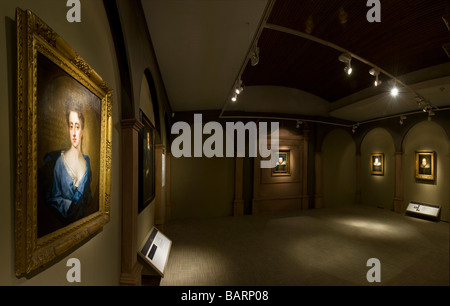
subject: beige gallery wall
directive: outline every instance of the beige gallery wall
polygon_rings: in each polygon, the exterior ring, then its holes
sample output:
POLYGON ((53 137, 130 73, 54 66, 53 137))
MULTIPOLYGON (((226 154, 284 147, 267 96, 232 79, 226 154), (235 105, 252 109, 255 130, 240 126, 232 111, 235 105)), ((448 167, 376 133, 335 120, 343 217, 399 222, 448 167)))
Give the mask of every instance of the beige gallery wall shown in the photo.
POLYGON ((395 149, 392 137, 386 129, 380 128, 375 128, 367 133, 364 138, 361 145, 361 204, 377 207, 381 207, 389 210, 393 210, 393 203, 395 188, 395 149), (370 169, 370 158, 372 153, 384 153, 384 175, 372 175, 370 169))
POLYGON ((356 164, 355 155, 356 153, 355 144, 350 134, 342 129, 335 129, 327 134, 322 145, 322 165, 323 195, 324 207, 337 207, 345 205, 351 205, 355 203, 356 183, 355 185, 356 175, 356 164))
POLYGON ((172 155, 171 162, 171 179, 172 183, 171 188, 171 213, 172 219, 213 217, 230 216, 232 213, 232 206, 234 195, 234 158, 218 157, 206 158, 208 157, 184 157, 174 158, 172 155))

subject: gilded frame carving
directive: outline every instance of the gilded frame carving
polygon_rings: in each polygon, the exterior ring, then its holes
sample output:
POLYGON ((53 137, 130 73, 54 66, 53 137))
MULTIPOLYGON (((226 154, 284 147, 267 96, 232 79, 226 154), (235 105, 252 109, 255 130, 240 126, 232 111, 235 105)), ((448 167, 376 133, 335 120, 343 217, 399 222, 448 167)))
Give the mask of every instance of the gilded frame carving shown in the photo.
POLYGON ((419 180, 434 181, 435 179, 435 171, 436 167, 435 152, 427 150, 416 150, 415 153, 415 178, 419 180))
MULTIPOLYGON (((16 166, 15 189, 15 272, 17 277, 29 274, 39 268, 49 264, 59 256, 66 253, 99 231, 110 220, 111 164, 112 136, 112 94, 108 86, 96 72, 55 32, 40 19, 30 11, 17 8, 16 13, 17 39, 17 97, 16 120, 16 166), (100 128, 95 132, 99 141, 95 143, 97 153, 90 157, 96 160, 96 179, 92 181, 97 189, 93 197, 97 202, 94 210, 88 214, 83 214, 79 218, 45 234, 38 236, 38 205, 40 193, 38 178, 38 153, 42 145, 38 141, 43 133, 38 131, 39 113, 41 105, 38 101, 38 93, 43 92, 38 86, 38 72, 43 66, 37 66, 38 58, 43 58, 63 73, 67 74, 66 78, 84 90, 98 102, 95 122, 100 128)), ((71 92, 66 92, 66 96, 71 96, 71 92)), ((54 99, 55 103, 63 103, 54 99)))
POLYGON ((277 156, 276 161, 277 159, 276 165, 272 170, 271 175, 274 176, 289 176, 291 175, 290 168, 290 150, 280 150, 277 154, 277 156))
POLYGON ((370 165, 371 175, 376 175, 383 176, 384 174, 384 153, 374 153, 370 155, 370 165))

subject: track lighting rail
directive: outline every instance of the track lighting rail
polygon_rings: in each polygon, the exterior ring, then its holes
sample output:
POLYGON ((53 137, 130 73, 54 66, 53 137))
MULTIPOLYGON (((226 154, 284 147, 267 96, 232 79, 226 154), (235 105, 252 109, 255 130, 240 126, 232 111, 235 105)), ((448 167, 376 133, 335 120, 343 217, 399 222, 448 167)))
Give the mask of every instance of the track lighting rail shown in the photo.
POLYGON ((396 83, 400 84, 417 97, 423 102, 435 109, 438 107, 434 106, 421 95, 416 91, 408 85, 391 74, 387 71, 381 68, 365 59, 350 51, 335 44, 306 33, 292 29, 269 23, 265 23, 264 27, 273 30, 297 36, 323 45, 332 48, 345 54, 349 55, 353 58, 375 69, 378 73, 382 73, 391 79, 396 83))

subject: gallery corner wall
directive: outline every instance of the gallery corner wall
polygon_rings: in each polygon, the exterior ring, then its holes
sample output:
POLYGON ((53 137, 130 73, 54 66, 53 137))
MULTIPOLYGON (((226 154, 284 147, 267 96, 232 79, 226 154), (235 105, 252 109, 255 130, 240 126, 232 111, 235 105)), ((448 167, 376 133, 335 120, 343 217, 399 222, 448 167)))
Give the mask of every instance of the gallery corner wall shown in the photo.
POLYGON ((234 191, 235 159, 230 157, 214 157, 210 158, 204 156, 200 157, 187 157, 171 158, 171 215, 172 219, 199 218, 231 216, 234 191))
POLYGON ((5 144, 0 148, 1 167, 2 205, 0 205, 0 235, 3 246, 0 251, 0 285, 74 285, 66 280, 66 275, 69 269, 66 265, 69 258, 79 258, 81 271, 81 285, 118 285, 120 271, 121 191, 120 168, 121 170, 120 133, 117 126, 120 120, 120 78, 115 49, 102 0, 83 1, 81 9, 81 23, 69 23, 66 18, 68 8, 65 1, 42 0, 38 1, 24 0, 0 1, 0 16, 3 21, 0 25, 0 97, 1 103, 0 110, 2 134, 5 144), (57 33, 103 78, 112 90, 112 116, 113 120, 112 143, 112 167, 110 221, 94 236, 69 252, 59 257, 50 265, 40 269, 38 273, 26 277, 16 278, 15 273, 14 211, 15 151, 16 63, 16 33, 15 13, 17 7, 30 10, 47 24, 57 33))
POLYGON ((324 138, 321 149, 322 155, 322 166, 323 172, 322 176, 323 186, 323 207, 337 207, 345 205, 351 205, 355 203, 356 183, 356 162, 355 158, 356 150, 355 143, 348 131, 338 128, 329 132, 324 138))

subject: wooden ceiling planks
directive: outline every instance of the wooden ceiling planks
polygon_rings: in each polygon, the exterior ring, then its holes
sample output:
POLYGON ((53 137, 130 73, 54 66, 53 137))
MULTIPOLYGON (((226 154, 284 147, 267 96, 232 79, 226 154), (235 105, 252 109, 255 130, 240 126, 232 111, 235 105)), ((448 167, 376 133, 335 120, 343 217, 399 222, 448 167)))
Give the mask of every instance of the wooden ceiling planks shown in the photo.
MULTIPOLYGON (((365 17, 370 7, 366 7, 366 1, 338 1, 316 0, 301 1, 295 0, 277 0, 268 19, 268 23, 278 25, 306 33, 335 44, 354 53, 397 76, 405 74, 421 69, 447 62, 448 58, 442 46, 449 41, 448 31, 442 18, 450 9, 450 1, 446 0, 433 1, 413 0, 408 1, 394 0, 381 2, 381 23, 369 23, 365 17)), ((367 73, 371 67, 353 59, 354 74, 346 76, 343 71, 345 65, 338 61, 339 52, 333 49, 294 35, 268 29, 264 29, 258 42, 260 49, 260 63, 255 67, 248 64, 242 76, 243 81, 247 86, 256 85, 270 85, 291 87, 307 91, 317 95, 328 101, 333 102, 371 86, 374 78, 367 73)))

